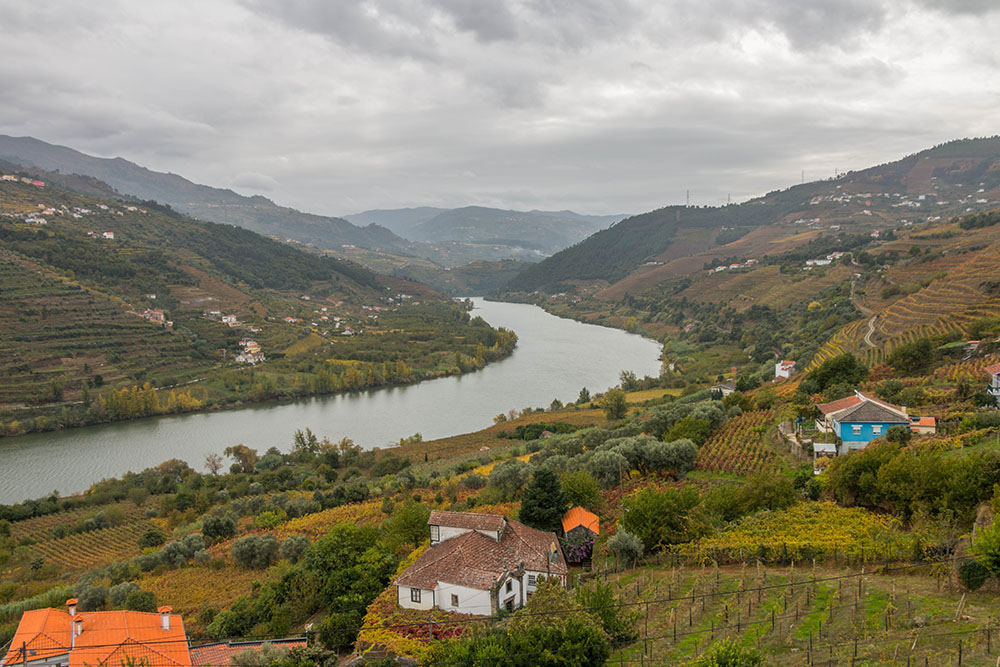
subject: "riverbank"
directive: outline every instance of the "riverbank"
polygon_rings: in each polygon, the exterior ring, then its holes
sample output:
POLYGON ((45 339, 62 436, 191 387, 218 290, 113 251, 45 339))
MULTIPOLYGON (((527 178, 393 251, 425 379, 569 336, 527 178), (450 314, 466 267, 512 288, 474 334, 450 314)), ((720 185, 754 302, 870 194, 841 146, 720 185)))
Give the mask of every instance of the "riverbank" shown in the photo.
POLYGON ((85 391, 82 399, 34 406, 19 406, 0 411, 0 436, 5 438, 168 415, 208 412, 274 404, 307 398, 413 385, 425 381, 471 373, 511 356, 517 344, 517 333, 503 328, 483 327, 469 320, 460 324, 441 341, 431 338, 425 342, 435 348, 433 356, 422 353, 382 362, 356 358, 318 359, 307 354, 249 365, 228 364, 196 369, 194 380, 163 387, 155 387, 149 382, 85 391), (411 365, 422 360, 425 366, 415 368, 411 365), (428 367, 427 358, 437 363, 428 367))
POLYGON ((273 447, 286 452, 292 445, 292 433, 306 428, 336 443, 346 436, 365 449, 388 447, 418 432, 425 441, 478 431, 491 426, 497 414, 549 407, 556 398, 565 404, 575 400, 584 386, 594 393, 619 383, 621 370, 630 370, 639 375, 656 375, 659 367, 659 346, 651 341, 613 329, 586 325, 555 317, 534 306, 476 299, 472 316, 481 316, 492 325, 522 332, 514 353, 477 371, 413 384, 300 399, 286 402, 245 405, 240 409, 169 415, 0 439, 0 503, 41 496, 56 488, 66 494, 81 491, 100 479, 155 466, 167 458, 182 459, 201 469, 208 454, 221 454, 226 447, 241 444, 263 452, 273 447))

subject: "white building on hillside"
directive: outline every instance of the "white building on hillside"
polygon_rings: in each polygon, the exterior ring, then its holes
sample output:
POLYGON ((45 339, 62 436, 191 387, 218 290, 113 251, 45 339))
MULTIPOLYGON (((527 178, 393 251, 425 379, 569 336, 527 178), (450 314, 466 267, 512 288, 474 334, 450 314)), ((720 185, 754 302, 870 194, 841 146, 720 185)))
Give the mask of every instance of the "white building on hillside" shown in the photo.
POLYGON ((502 516, 471 513, 433 511, 428 521, 431 546, 395 580, 399 605, 411 609, 430 609, 435 607, 448 611, 480 615, 490 615, 502 609, 513 610, 524 605, 539 583, 547 578, 557 579, 564 585, 568 569, 555 533, 536 530, 502 516))

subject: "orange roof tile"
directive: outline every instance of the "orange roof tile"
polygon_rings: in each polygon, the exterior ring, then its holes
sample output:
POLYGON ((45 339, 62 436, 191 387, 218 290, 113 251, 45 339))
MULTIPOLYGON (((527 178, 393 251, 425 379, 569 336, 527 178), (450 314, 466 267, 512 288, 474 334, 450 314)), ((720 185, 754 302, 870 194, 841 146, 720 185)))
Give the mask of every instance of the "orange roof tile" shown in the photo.
POLYGON ((983 369, 987 374, 992 375, 1000 374, 1000 363, 999 363, 988 366, 983 369))
POLYGON ((147 667, 192 667, 183 622, 178 615, 169 614, 170 630, 162 629, 161 614, 129 611, 79 612, 73 617, 65 610, 48 608, 24 612, 2 665, 15 665, 25 660, 21 647, 25 649, 27 661, 31 662, 69 653, 68 667, 81 667, 101 665, 119 665, 126 658, 145 661, 147 667), (81 626, 80 634, 72 638, 72 624, 79 621, 81 626))
POLYGON ((567 511, 562 520, 563 532, 567 532, 579 526, 583 526, 596 534, 600 534, 599 518, 594 514, 579 506, 576 506, 567 511))
POLYGON ((847 397, 826 403, 817 404, 816 406, 824 415, 828 415, 858 404, 863 400, 856 395, 847 397))

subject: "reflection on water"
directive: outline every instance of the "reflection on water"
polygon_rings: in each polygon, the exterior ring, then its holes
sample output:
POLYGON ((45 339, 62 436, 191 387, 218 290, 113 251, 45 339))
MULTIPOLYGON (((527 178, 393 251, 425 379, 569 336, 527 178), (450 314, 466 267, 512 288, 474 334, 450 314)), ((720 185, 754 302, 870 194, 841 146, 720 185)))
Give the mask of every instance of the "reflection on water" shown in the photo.
POLYGON ((536 306, 475 300, 474 315, 480 315, 492 325, 513 329, 519 336, 518 347, 510 357, 474 373, 410 385, 217 412, 153 418, 0 440, 0 504, 38 497, 56 489, 64 494, 81 491, 100 479, 155 465, 169 458, 180 458, 201 469, 206 455, 240 442, 262 451, 272 446, 288 451, 294 430, 307 428, 334 441, 347 436, 366 448, 383 447, 419 431, 425 440, 477 430, 490 425, 495 414, 515 408, 548 406, 556 397, 565 403, 574 400, 582 386, 598 392, 617 383, 620 370, 629 369, 641 376, 658 373, 658 344, 626 332, 553 317, 536 306))

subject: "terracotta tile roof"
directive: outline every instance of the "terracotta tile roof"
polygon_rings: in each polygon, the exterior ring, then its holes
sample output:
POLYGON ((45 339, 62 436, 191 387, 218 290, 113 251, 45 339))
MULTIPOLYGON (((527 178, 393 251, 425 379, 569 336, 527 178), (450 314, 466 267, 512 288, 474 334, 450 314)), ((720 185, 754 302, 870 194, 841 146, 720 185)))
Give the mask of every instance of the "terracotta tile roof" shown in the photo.
POLYGON ((238 653, 247 650, 259 651, 263 644, 267 643, 273 646, 288 649, 307 647, 307 641, 303 638, 290 638, 286 639, 271 640, 267 642, 259 641, 233 642, 218 642, 190 648, 192 667, 223 667, 230 664, 232 657, 238 653))
POLYGON ((858 396, 851 396, 826 403, 819 404, 816 406, 824 415, 828 415, 858 404, 862 401, 858 396))
POLYGON ((51 608, 26 611, 23 615, 10 645, 10 650, 3 661, 2 665, 19 664, 25 660, 20 648, 24 645, 28 661, 39 660, 68 653, 71 641, 71 624, 68 612, 51 608))
POLYGON ((554 575, 565 575, 568 569, 555 535, 549 532, 535 530, 515 521, 508 521, 499 542, 473 531, 464 534, 428 548, 394 583, 400 585, 434 590, 440 582, 488 591, 506 571, 513 570, 520 562, 524 562, 526 569, 541 572, 550 572, 554 575), (550 549, 554 544, 557 556, 554 562, 549 561, 550 549))
POLYGON ((191 661, 181 616, 170 614, 170 630, 161 629, 161 614, 129 611, 81 612, 71 617, 66 610, 47 608, 25 612, 12 641, 10 650, 2 664, 13 665, 24 661, 20 646, 25 644, 28 662, 69 653, 69 667, 81 667, 99 665, 118 665, 126 658, 145 660, 148 667, 191 667, 191 661), (82 631, 75 638, 71 639, 72 623, 82 621, 82 631))
POLYGON ((936 418, 932 417, 914 417, 910 419, 913 426, 926 427, 936 427, 936 418))
POLYGON ((428 525, 435 525, 492 532, 500 531, 506 520, 504 516, 465 512, 454 512, 433 510, 428 520, 428 525))
POLYGON ((997 363, 984 368, 985 373, 992 375, 1000 374, 1000 363, 997 363))
POLYGON ((599 518, 594 514, 579 506, 576 506, 567 511, 562 520, 563 531, 568 532, 574 528, 582 526, 590 530, 596 534, 600 534, 599 518))

